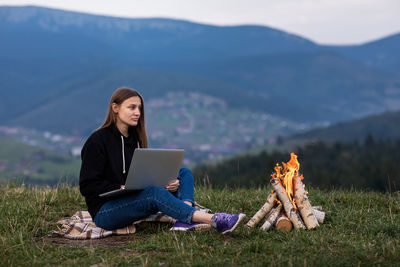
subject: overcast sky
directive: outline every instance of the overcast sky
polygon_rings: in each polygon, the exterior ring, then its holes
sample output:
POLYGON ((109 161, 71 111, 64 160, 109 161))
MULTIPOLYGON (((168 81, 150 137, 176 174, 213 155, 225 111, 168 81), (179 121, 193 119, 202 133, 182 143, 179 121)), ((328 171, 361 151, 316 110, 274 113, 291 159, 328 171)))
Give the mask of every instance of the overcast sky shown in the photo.
POLYGON ((0 0, 0 5, 36 5, 95 14, 134 18, 151 17, 162 17, 182 19, 203 23, 221 25, 258 24, 276 28, 300 35, 322 44, 357 44, 377 39, 391 34, 400 32, 400 0, 110 0, 34 0, 30 1, 8 0, 0 0))

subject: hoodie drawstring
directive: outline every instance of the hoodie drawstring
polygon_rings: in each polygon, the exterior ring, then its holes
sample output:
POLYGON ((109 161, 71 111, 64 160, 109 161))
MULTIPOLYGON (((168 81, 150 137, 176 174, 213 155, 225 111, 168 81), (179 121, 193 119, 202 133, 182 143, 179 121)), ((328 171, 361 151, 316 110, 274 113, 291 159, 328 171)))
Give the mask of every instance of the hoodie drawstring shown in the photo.
POLYGON ((121 136, 122 147, 122 151, 123 167, 123 174, 127 173, 126 172, 125 167, 125 162, 124 147, 124 140, 122 134, 121 136))
MULTIPOLYGON (((124 140, 123 135, 121 135, 122 151, 123 168, 123 174, 127 173, 126 172, 125 167, 125 157, 124 153, 125 155, 124 150, 124 140)), ((140 148, 140 144, 138 140, 137 143, 137 147, 140 148)))

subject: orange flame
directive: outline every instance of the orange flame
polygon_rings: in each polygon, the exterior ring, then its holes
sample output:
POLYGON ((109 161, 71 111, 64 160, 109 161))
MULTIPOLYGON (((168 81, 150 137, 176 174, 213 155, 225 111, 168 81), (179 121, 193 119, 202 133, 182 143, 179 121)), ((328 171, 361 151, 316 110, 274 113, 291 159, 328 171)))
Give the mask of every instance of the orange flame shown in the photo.
POLYGON ((280 181, 288 196, 290 200, 293 204, 296 209, 295 201, 294 203, 293 197, 294 193, 293 182, 293 178, 299 176, 300 179, 304 179, 302 175, 299 175, 299 171, 300 165, 298 161, 297 162, 297 157, 298 156, 293 153, 291 153, 291 159, 286 163, 282 162, 282 166, 281 167, 278 163, 275 168, 274 167, 275 171, 276 172, 271 175, 273 178, 279 178, 280 181))

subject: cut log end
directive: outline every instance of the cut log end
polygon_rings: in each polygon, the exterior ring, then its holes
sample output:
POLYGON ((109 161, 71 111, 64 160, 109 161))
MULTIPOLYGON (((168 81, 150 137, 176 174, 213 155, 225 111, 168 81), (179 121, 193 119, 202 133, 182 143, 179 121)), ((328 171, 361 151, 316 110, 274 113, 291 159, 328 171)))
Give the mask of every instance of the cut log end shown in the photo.
POLYGON ((281 231, 282 230, 287 231, 291 231, 293 227, 293 225, 291 221, 282 213, 281 213, 278 218, 275 224, 276 229, 281 231))

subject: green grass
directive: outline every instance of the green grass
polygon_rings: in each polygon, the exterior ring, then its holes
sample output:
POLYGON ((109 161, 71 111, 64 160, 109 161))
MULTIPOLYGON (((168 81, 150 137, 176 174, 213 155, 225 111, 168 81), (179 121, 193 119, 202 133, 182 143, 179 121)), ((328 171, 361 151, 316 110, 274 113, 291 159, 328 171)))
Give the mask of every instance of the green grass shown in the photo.
MULTIPOLYGON (((76 187, 60 186, 56 188, 38 188, 30 189, 24 186, 4 185, 0 188, 0 266, 9 265, 41 265, 88 266, 92 265, 103 266, 115 265, 122 266, 142 265, 157 266, 225 266, 229 265, 266 266, 369 266, 373 265, 396 266, 400 261, 400 193, 387 194, 354 190, 344 191, 322 191, 315 189, 309 189, 309 196, 313 205, 322 205, 327 215, 325 222, 321 227, 313 231, 280 232, 273 230, 266 232, 256 229, 240 228, 229 236, 223 236, 214 230, 194 233, 176 233, 168 231, 170 224, 150 223, 138 225, 137 233, 125 238, 122 245, 111 247, 99 245, 95 246, 79 247, 80 241, 73 241, 69 246, 56 244, 47 235, 56 228, 55 222, 62 217, 72 215, 76 210, 85 209, 85 203, 76 187)), ((216 211, 244 212, 248 215, 247 220, 254 214, 263 203, 270 189, 223 189, 219 190, 203 187, 195 189, 198 202, 216 211)))
POLYGON ((46 149, 21 143, 8 138, 0 137, 0 182, 7 180, 7 178, 12 178, 9 180, 27 181, 34 184, 56 184, 60 179, 61 176, 63 179, 70 178, 70 180, 75 180, 78 175, 81 162, 80 158, 74 157, 46 149))

